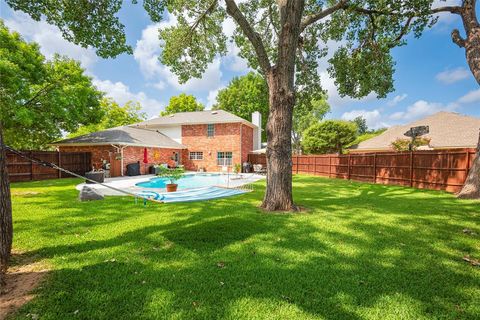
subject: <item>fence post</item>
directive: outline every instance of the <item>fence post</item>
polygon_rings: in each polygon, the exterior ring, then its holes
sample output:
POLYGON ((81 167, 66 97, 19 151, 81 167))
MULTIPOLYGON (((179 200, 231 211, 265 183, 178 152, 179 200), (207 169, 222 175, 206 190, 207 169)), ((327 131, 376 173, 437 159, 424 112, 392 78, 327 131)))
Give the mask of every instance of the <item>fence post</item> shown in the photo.
POLYGON ((410 187, 413 187, 413 155, 414 155, 413 151, 410 151, 410 187))
POLYGON ((376 151, 373 155, 373 182, 375 185, 376 181, 376 154, 377 156, 376 151))
POLYGON ((350 171, 351 163, 350 165, 351 160, 350 162, 351 158, 351 154, 348 154, 348 160, 347 158, 348 164, 347 171, 348 169, 347 176, 347 180, 350 180, 350 171))
POLYGON ((331 173, 332 169, 331 171, 332 166, 331 161, 331 155, 329 155, 329 178, 331 178, 331 173))
MULTIPOLYGON (((61 154, 59 150, 58 153, 58 166, 61 167, 61 154)), ((58 178, 62 178, 61 177, 62 172, 59 170, 58 171, 58 178)))
POLYGON ((466 175, 467 177, 468 173, 470 166, 470 150, 467 149, 466 154, 467 159, 466 160, 466 175))
POLYGON ((298 174, 299 170, 299 157, 297 153, 296 158, 296 174, 298 174))
MULTIPOLYGON (((34 164, 32 160, 30 160, 31 165, 30 166, 30 178, 32 182, 34 179, 34 164)), ((33 158, 33 153, 31 150, 29 153, 30 158, 33 158)))

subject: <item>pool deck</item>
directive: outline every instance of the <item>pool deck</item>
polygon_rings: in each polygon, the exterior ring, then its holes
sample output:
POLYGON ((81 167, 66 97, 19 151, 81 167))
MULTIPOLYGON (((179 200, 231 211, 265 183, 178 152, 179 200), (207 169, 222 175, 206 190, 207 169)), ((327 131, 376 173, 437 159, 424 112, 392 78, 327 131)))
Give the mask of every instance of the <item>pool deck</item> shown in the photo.
MULTIPOLYGON (((137 187, 136 184, 140 182, 145 182, 157 176, 153 175, 143 175, 139 176, 127 176, 110 178, 106 178, 104 184, 111 186, 115 188, 134 193, 146 190, 158 192, 166 192, 166 189, 137 187)), ((265 178, 265 176, 251 173, 243 173, 238 175, 230 174, 230 179, 228 185, 221 185, 219 186, 236 188, 265 178)), ((82 183, 76 186, 76 190, 81 190, 84 186, 88 186, 106 196, 124 196, 125 194, 116 191, 99 184, 90 184, 82 183)), ((197 172, 188 172, 185 174, 193 174, 197 172)), ((182 190, 188 190, 187 188, 182 190)))

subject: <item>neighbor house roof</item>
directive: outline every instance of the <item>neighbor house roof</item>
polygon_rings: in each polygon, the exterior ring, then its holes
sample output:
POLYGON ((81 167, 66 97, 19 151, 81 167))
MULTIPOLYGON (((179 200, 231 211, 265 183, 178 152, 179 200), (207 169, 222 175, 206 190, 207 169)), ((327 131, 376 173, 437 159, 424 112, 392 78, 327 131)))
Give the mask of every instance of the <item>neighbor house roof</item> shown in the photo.
POLYGON ((52 145, 61 146, 76 146, 99 145, 121 145, 130 146, 153 147, 183 149, 186 147, 163 134, 157 131, 141 128, 136 128, 125 126, 121 126, 76 137, 62 140, 52 143, 52 145))
POLYGON ((243 123, 253 127, 257 127, 250 122, 229 112, 222 110, 205 110, 207 111, 187 112, 182 112, 160 117, 138 123, 131 125, 137 127, 146 127, 169 126, 179 125, 200 124, 232 123, 243 123))
POLYGON ((480 119, 475 117, 467 116, 452 112, 438 112, 438 113, 405 125, 391 127, 380 135, 364 141, 352 147, 353 151, 392 150, 391 143, 399 138, 404 139, 409 139, 403 134, 412 127, 419 126, 429 126, 429 133, 423 136, 431 139, 429 144, 433 149, 452 148, 466 148, 475 147, 478 141, 480 125, 480 119))

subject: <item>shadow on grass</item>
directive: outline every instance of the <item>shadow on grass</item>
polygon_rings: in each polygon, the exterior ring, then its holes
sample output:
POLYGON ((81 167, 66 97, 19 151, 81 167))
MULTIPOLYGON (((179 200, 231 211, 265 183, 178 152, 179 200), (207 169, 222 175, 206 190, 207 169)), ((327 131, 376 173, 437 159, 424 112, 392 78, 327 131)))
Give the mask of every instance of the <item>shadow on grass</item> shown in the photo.
POLYGON ((233 319, 270 318, 379 319, 457 318, 474 319, 480 310, 476 302, 480 272, 460 260, 463 253, 478 254, 478 238, 462 234, 462 227, 478 228, 479 209, 470 202, 461 202, 444 193, 422 192, 407 188, 343 183, 307 177, 296 177, 295 192, 297 201, 313 209, 309 215, 263 215, 257 207, 263 189, 257 185, 256 192, 234 198, 215 201, 135 208, 123 198, 85 205, 70 204, 72 195, 53 194, 60 204, 38 199, 50 212, 45 215, 53 220, 34 226, 22 216, 20 232, 37 231, 42 238, 62 227, 78 230, 89 228, 93 234, 86 239, 76 239, 69 232, 50 244, 45 243, 28 253, 51 260, 56 267, 37 299, 25 307, 19 317, 33 312, 47 318, 63 318, 77 317, 89 319, 136 318, 233 319), (97 217, 92 222, 88 209, 97 217), (100 232, 111 231, 106 236, 100 232))

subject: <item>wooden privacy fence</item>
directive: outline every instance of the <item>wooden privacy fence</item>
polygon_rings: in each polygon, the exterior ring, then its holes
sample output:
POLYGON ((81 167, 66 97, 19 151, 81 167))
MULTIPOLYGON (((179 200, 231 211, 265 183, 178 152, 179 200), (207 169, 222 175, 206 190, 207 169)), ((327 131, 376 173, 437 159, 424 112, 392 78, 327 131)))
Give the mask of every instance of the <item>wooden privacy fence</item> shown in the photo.
MULTIPOLYGON (((19 156, 8 151, 6 155, 7 161, 7 166, 10 182, 27 181, 40 180, 72 177, 72 176, 55 169, 38 165, 33 162, 19 156)), ((25 154, 34 158, 53 163, 61 167, 78 174, 83 175, 91 169, 91 153, 87 152, 68 152, 46 151, 21 151, 25 154)))
MULTIPOLYGON (((394 184, 420 188, 443 190, 451 192, 459 192, 466 178, 475 156, 475 149, 450 149, 444 150, 401 152, 354 153, 345 155, 332 154, 324 155, 292 155, 293 173, 305 173, 335 178, 348 179, 373 183, 394 184)), ((264 154, 249 154, 249 163, 266 165, 266 158, 264 154)))

